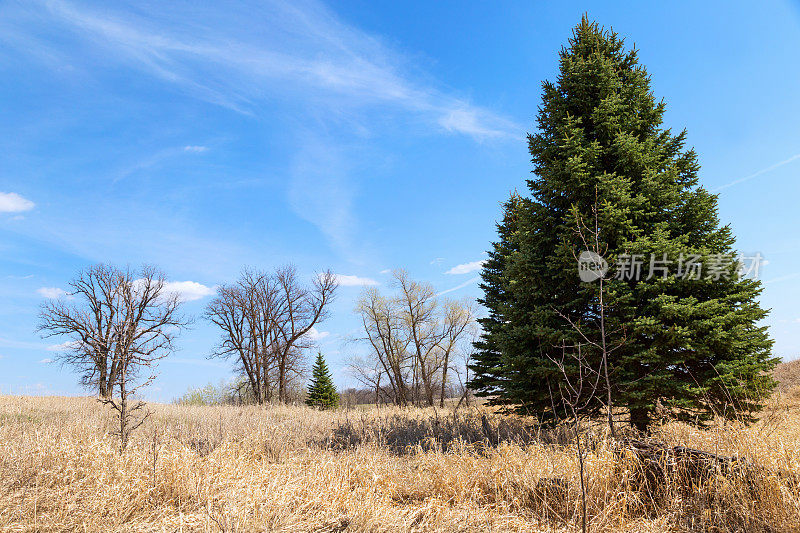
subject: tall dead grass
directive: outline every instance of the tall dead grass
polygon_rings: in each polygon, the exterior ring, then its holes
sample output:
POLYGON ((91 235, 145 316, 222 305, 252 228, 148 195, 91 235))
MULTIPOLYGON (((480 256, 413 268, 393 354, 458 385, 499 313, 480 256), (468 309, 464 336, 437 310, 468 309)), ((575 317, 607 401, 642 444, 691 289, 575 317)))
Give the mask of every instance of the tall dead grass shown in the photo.
POLYGON ((785 393, 792 391, 796 393, 800 393, 800 360, 792 360, 794 361, 783 362, 777 365, 777 366, 773 372, 773 376, 778 383, 780 391, 785 393))
MULTIPOLYGON (((380 409, 322 412, 300 407, 203 407, 152 405, 153 415, 133 437, 125 454, 117 454, 117 443, 109 435, 114 420, 96 401, 82 398, 0 397, 0 529, 9 531, 575 531, 580 523, 580 492, 574 442, 567 433, 538 431, 529 421, 476 410, 380 409)), ((655 437, 665 442, 747 459, 748 470, 710 473, 701 479, 684 479, 677 472, 650 486, 641 463, 634 456, 616 454, 600 429, 585 436, 589 451, 586 459, 590 528, 597 531, 800 531, 800 497, 796 480, 800 472, 800 413, 796 404, 777 399, 759 423, 747 428, 729 422, 704 431, 674 422, 655 429, 655 437)))

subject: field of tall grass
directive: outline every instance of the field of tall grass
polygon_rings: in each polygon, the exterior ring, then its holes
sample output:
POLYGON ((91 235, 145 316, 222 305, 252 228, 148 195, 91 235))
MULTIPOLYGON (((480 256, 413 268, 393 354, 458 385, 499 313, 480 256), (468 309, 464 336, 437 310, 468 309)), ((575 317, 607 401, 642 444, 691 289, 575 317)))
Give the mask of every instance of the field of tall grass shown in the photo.
MULTIPOLYGON (((496 414, 478 406, 453 410, 374 408, 322 412, 303 407, 278 406, 266 407, 151 405, 152 415, 134 435, 127 449, 120 455, 111 413, 92 398, 0 397, 0 531, 577 531, 581 521, 581 490, 575 443, 568 431, 540 431, 528 420, 496 414)), ((652 438, 670 445, 682 445, 739 458, 747 468, 711 471, 700 477, 687 478, 668 468, 663 478, 649 479, 646 468, 635 456, 615 450, 600 425, 585 434, 588 518, 590 531, 800 531, 800 403, 791 391, 777 394, 757 424, 747 427, 725 422, 703 430, 679 423, 668 423, 654 429, 652 438)))

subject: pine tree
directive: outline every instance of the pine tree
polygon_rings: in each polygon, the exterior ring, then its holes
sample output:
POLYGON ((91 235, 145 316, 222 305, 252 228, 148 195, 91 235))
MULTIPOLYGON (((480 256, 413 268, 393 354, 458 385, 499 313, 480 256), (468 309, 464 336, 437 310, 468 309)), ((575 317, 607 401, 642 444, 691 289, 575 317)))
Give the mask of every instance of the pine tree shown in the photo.
POLYGON ((339 397, 330 372, 321 352, 319 352, 312 370, 312 380, 309 386, 306 401, 307 405, 324 409, 333 409, 339 406, 339 397))
POLYGON ((477 299, 489 312, 488 316, 478 319, 482 329, 482 336, 475 344, 477 353, 470 368, 474 376, 469 386, 481 396, 488 397, 491 404, 504 403, 510 399, 507 390, 510 384, 506 376, 503 360, 503 353, 507 353, 509 347, 503 344, 508 335, 506 318, 514 307, 506 304, 506 300, 510 297, 510 293, 504 289, 503 279, 507 258, 515 251, 513 235, 515 230, 515 216, 519 203, 524 200, 513 194, 503 206, 504 215, 501 223, 497 225, 499 239, 488 253, 488 259, 484 262, 481 274, 483 281, 481 285, 485 297, 477 299))
MULTIPOLYGON (((603 289, 609 331, 617 348, 608 358, 611 392, 616 405, 627 407, 632 425, 644 430, 660 405, 679 419, 703 422, 716 414, 748 418, 775 385, 768 373, 776 365, 766 328, 758 324, 767 314, 756 301, 762 289, 759 281, 739 276, 731 228, 720 224, 716 197, 697 184, 699 167, 695 151, 685 148, 686 131, 676 134, 662 126, 665 103, 654 98, 646 69, 638 63, 636 50, 626 50, 622 39, 583 18, 560 55, 560 72, 556 82, 543 82, 543 99, 537 119, 538 131, 528 137, 534 175, 527 183, 531 197, 513 196, 504 206, 503 220, 498 226, 498 236, 482 272, 483 303, 489 310, 474 360, 472 387, 495 403, 510 405, 547 423, 558 419, 557 394, 564 377, 553 363, 563 356, 564 347, 583 345, 584 355, 595 369, 600 356, 580 333, 597 338, 599 286, 578 279, 576 255, 585 247, 576 228, 597 213, 600 236, 611 271, 603 289), (626 279, 623 267, 643 257, 640 279, 626 279), (656 275, 648 278, 651 257, 667 260, 656 275), (688 264, 697 264, 702 275, 686 276, 688 264)), ((602 410, 604 390, 585 408, 589 415, 602 410)))

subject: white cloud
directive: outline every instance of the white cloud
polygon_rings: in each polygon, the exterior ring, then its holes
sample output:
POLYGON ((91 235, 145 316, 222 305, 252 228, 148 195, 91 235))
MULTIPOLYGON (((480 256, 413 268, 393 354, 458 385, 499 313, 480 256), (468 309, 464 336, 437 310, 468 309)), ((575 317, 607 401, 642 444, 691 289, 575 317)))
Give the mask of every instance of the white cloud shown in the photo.
POLYGON ((53 362, 53 359, 49 358, 46 358, 39 361, 40 364, 49 364, 53 362))
POLYGON ((444 258, 438 257, 430 261, 430 264, 433 265, 440 265, 444 260, 444 258))
POLYGON ((306 335, 312 342, 317 342, 329 336, 331 332, 324 331, 320 331, 313 327, 312 327, 306 335))
POLYGON ((165 290, 170 293, 177 293, 182 301, 186 302, 198 300, 215 294, 216 290, 215 287, 209 287, 197 282, 191 281, 175 281, 165 283, 165 290))
POLYGON ((11 193, 0 192, 0 212, 11 213, 21 212, 31 210, 35 205, 33 202, 23 197, 16 193, 11 192, 11 193))
POLYGON ((188 145, 184 147, 184 151, 188 152, 197 153, 201 153, 206 151, 209 149, 205 146, 195 145, 188 145))
POLYGON ((50 345, 46 347, 46 351, 56 352, 60 352, 72 349, 79 344, 75 341, 68 341, 60 344, 50 345))
POLYGON ((480 279, 479 275, 472 278, 456 286, 446 290, 437 293, 437 295, 442 295, 459 290, 468 286, 474 283, 480 279))
POLYGON ((372 286, 380 284, 375 280, 370 278, 353 275, 334 274, 335 279, 340 286, 372 286))
POLYGON ((55 299, 60 298, 68 294, 62 288, 52 287, 42 287, 37 289, 37 293, 43 297, 50 299, 55 299))
POLYGON ((465 274, 473 272, 480 270, 485 262, 485 260, 478 260, 480 261, 475 261, 458 265, 448 270, 446 274, 456 275, 465 274))
POLYGON ((391 273, 391 269, 384 269, 379 272, 379 273, 383 275, 386 275, 391 273))

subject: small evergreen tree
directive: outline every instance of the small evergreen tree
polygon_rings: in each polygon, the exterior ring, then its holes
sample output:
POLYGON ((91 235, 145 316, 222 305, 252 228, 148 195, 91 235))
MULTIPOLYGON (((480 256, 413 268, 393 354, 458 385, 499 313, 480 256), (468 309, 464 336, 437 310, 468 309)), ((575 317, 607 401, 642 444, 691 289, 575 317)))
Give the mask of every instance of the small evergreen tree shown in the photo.
POLYGON ((761 282, 738 275, 732 230, 718 221, 717 197, 698 185, 699 164, 694 150, 684 148, 686 132, 674 133, 662 125, 666 105, 651 93, 649 75, 638 62, 636 50, 626 50, 621 38, 584 18, 560 55, 560 71, 556 82, 544 82, 537 132, 528 136, 534 176, 528 180, 529 196, 513 196, 505 205, 497 239, 482 272, 483 303, 488 310, 473 366, 472 388, 498 404, 509 404, 544 421, 558 420, 557 396, 564 379, 579 368, 556 369, 566 347, 583 346, 582 357, 596 369, 601 356, 596 349, 601 289, 606 312, 606 331, 616 332, 618 338, 604 339, 619 347, 608 359, 610 390, 599 390, 595 401, 586 402, 587 414, 596 414, 603 406, 602 398, 610 392, 616 404, 627 408, 633 426, 646 429, 660 404, 681 420, 702 422, 717 414, 748 417, 774 385, 769 373, 776 363, 765 326, 758 324, 767 314, 758 304, 761 282), (644 259, 640 277, 611 275, 604 285, 580 281, 576 254, 585 248, 575 226, 592 218, 595 211, 604 258, 612 268, 635 256, 644 259), (688 277, 678 258, 691 258, 702 276, 688 277), (650 257, 672 259, 649 277, 650 257))
POLYGON ((321 352, 319 352, 312 370, 312 380, 308 388, 308 392, 306 402, 307 405, 324 409, 333 409, 339 406, 339 397, 330 372, 321 352))

